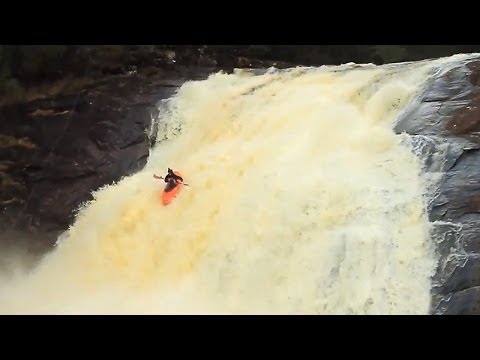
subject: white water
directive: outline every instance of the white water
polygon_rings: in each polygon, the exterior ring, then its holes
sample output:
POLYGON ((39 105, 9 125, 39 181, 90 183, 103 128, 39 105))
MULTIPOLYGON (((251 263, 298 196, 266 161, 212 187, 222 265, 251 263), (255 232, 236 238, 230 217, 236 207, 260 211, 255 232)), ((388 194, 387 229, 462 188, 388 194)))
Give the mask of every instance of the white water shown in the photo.
POLYGON ((356 67, 346 66, 273 72, 258 76, 243 72, 232 75, 216 74, 205 81, 187 83, 180 90, 161 120, 158 146, 154 149, 144 170, 96 193, 95 200, 83 210, 65 240, 31 274, 12 276, 0 286, 0 313, 129 313, 314 314, 425 314, 429 312, 431 280, 436 264, 433 244, 430 239, 420 162, 413 154, 404 136, 394 135, 392 127, 399 113, 415 96, 433 69, 440 69, 458 57, 412 64, 356 67), (159 202, 163 184, 152 178, 153 173, 164 175, 168 166, 180 171, 190 186, 184 188, 172 205, 165 207, 159 202))

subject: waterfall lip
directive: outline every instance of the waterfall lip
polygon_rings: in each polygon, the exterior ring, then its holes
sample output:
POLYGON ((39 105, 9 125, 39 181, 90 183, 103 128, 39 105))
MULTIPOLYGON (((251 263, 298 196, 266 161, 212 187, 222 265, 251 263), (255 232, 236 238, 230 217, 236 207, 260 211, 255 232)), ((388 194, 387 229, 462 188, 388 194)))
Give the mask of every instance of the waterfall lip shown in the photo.
MULTIPOLYGON (((277 68, 273 66, 268 68, 234 68, 234 72, 242 72, 251 73, 255 75, 263 75, 270 72, 273 73, 286 73, 300 69, 303 71, 317 71, 322 69, 327 70, 334 70, 334 72, 345 71, 356 69, 361 69, 366 70, 378 68, 387 69, 413 66, 417 67, 426 64, 439 62, 439 65, 448 65, 457 66, 462 63, 478 57, 480 57, 480 53, 463 53, 446 57, 432 58, 415 61, 409 61, 390 63, 379 65, 372 63, 360 63, 350 62, 337 65, 304 66, 300 65, 287 68, 277 68)), ((440 66, 438 70, 440 74, 445 70, 440 66)))

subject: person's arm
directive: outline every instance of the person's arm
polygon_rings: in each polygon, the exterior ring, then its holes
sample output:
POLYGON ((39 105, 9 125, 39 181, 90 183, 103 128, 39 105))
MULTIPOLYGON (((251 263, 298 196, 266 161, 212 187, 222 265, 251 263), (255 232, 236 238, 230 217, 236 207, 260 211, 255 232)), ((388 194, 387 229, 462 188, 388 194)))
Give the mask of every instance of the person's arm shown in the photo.
POLYGON ((154 174, 153 176, 155 179, 165 179, 163 180, 167 183, 170 177, 169 176, 171 175, 168 175, 164 178, 162 176, 158 176, 154 174))

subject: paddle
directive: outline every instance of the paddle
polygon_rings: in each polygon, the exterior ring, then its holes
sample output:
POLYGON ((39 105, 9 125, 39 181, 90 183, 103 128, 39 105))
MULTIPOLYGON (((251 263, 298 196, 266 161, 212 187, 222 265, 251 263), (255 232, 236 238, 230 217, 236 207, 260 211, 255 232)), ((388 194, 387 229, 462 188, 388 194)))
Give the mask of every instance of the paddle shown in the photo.
MULTIPOLYGON (((164 177, 160 176, 158 176, 154 174, 153 177, 156 179, 164 179, 164 177)), ((182 182, 181 184, 186 186, 190 186, 187 184, 182 182)))

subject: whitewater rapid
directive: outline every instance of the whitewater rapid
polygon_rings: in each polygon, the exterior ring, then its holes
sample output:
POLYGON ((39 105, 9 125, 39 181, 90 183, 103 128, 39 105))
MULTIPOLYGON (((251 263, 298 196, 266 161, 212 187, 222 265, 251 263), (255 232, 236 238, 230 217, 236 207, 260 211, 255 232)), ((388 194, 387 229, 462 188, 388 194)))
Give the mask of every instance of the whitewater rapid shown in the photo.
POLYGON ((411 102, 433 73, 460 56, 432 61, 384 66, 370 65, 291 69, 287 71, 270 70, 260 76, 244 70, 231 74, 216 73, 206 80, 185 83, 161 111, 157 141, 143 170, 95 193, 95 199, 82 209, 66 237, 32 272, 4 277, 0 286, 0 313, 101 314, 428 314, 430 306, 431 278, 436 269, 435 247, 430 238, 425 196, 426 185, 419 158, 414 154, 407 134, 396 135, 392 129, 398 116, 411 102), (153 174, 165 175, 168 167, 180 171, 188 184, 170 206, 161 206, 160 195, 164 184, 153 178, 153 174))

